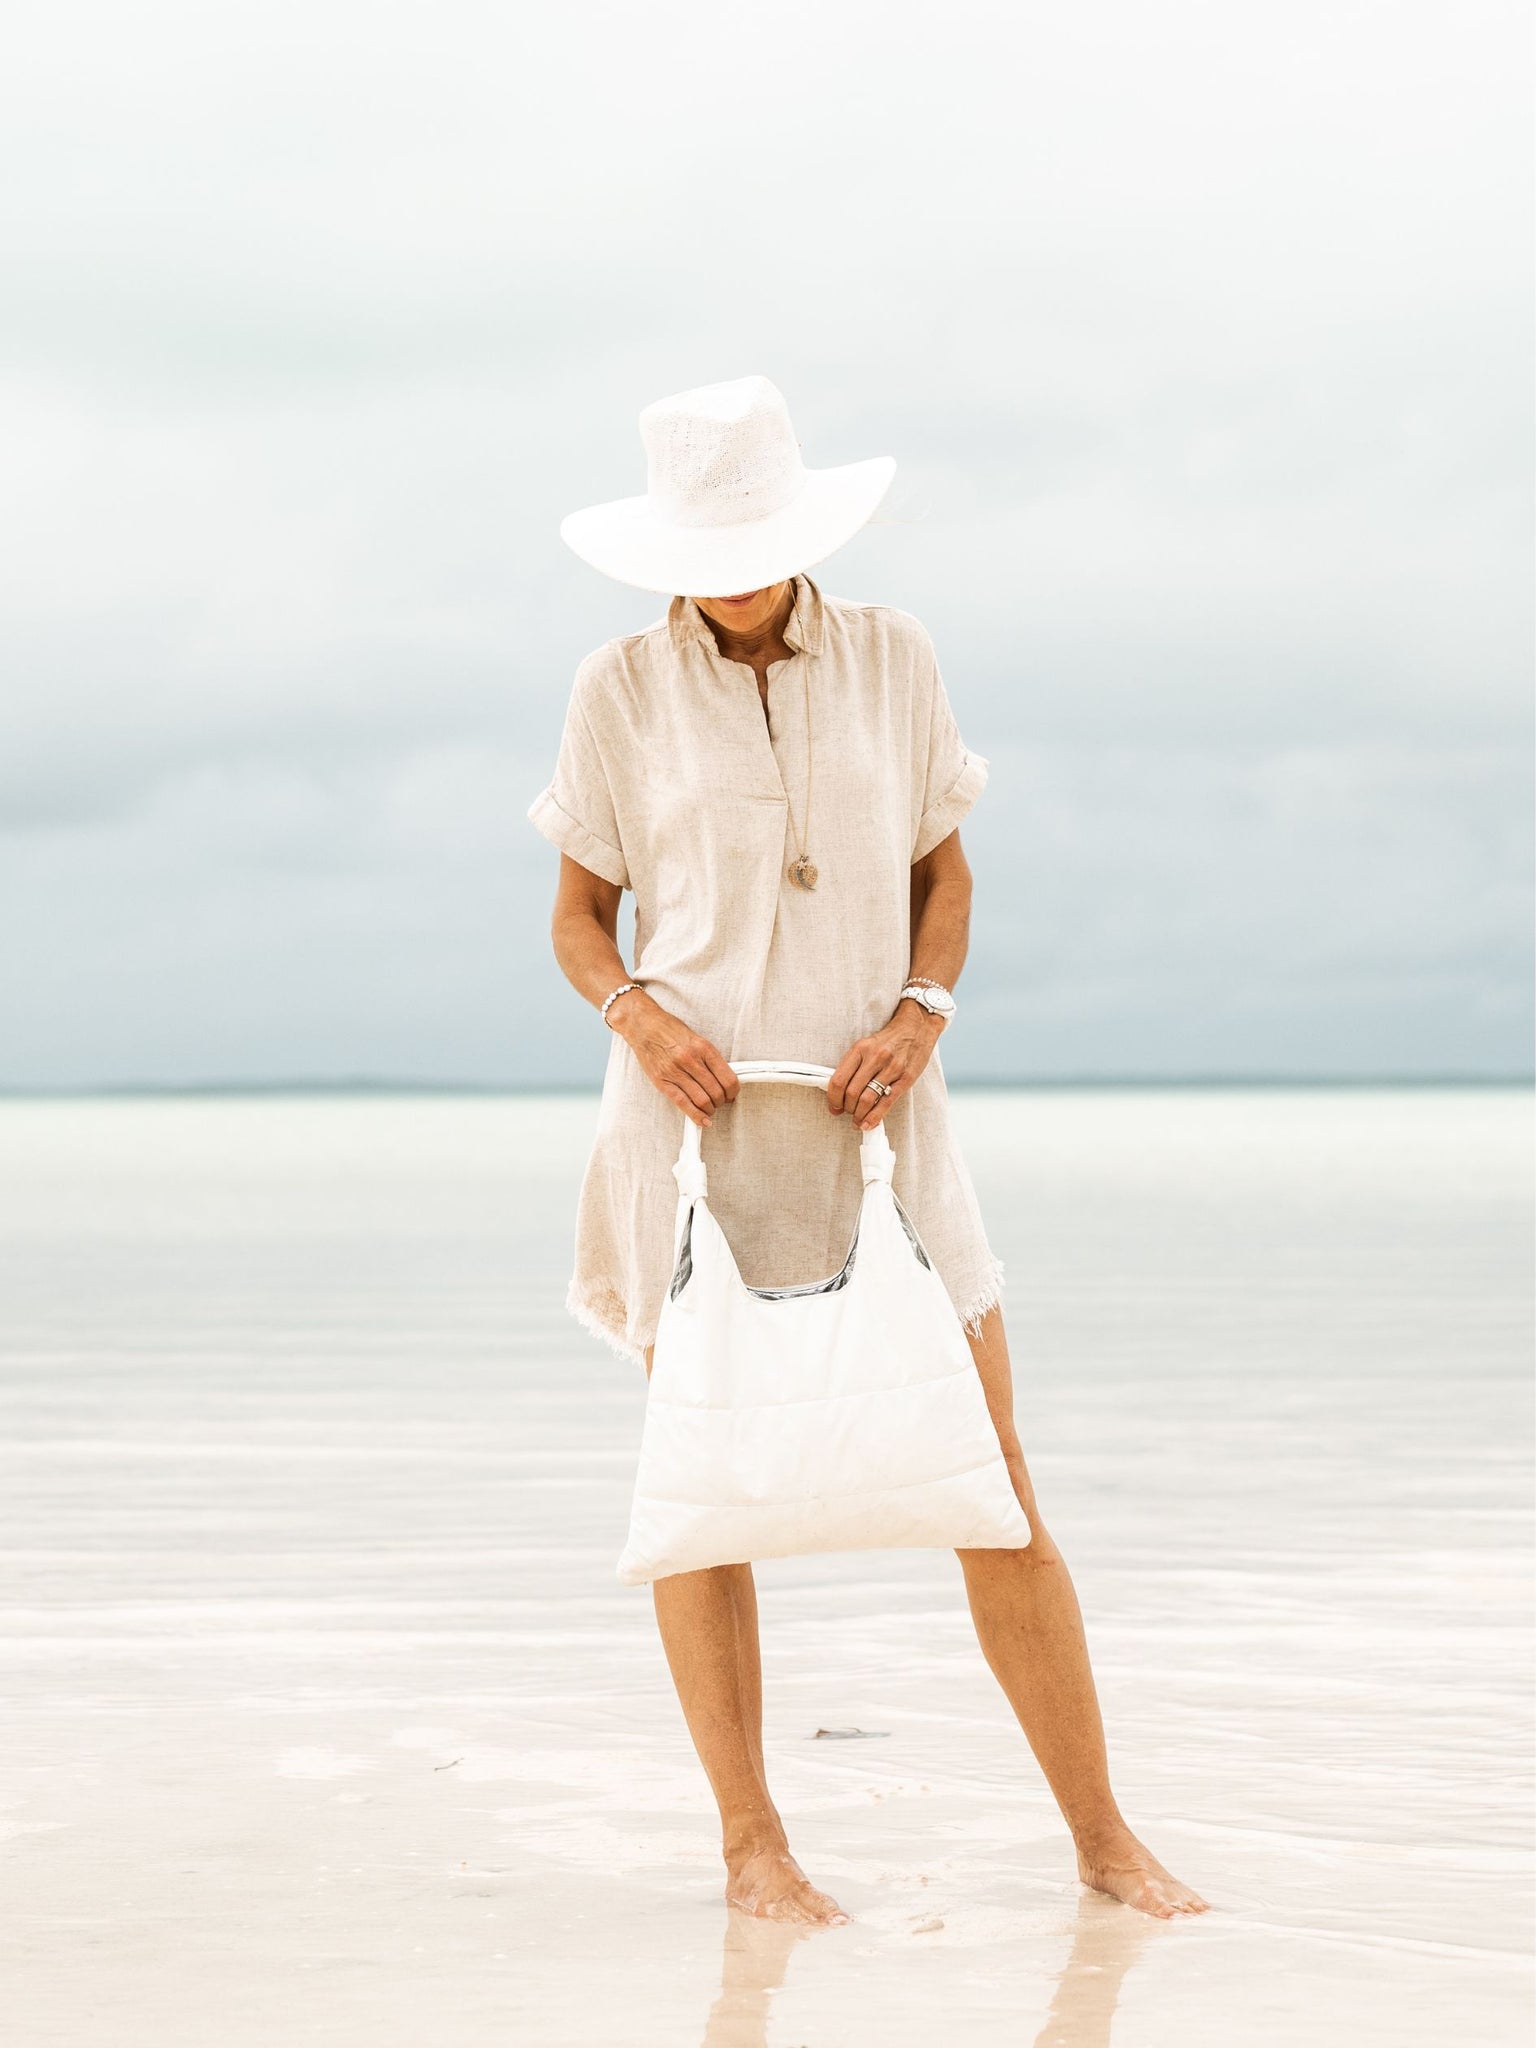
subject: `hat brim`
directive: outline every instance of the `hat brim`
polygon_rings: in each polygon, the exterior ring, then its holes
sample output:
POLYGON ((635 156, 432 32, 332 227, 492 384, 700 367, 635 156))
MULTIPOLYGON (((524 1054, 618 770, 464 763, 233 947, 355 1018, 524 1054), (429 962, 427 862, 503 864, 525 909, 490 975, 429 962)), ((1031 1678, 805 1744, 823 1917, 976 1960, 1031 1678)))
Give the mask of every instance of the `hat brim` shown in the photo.
POLYGON ((760 519, 720 527, 684 527, 660 518, 647 495, 592 506, 568 515, 560 525, 561 538, 582 560, 617 581, 652 592, 708 597, 736 595, 783 581, 819 563, 850 539, 871 517, 895 476, 895 459, 882 456, 851 464, 806 472, 805 484, 790 504, 760 519))

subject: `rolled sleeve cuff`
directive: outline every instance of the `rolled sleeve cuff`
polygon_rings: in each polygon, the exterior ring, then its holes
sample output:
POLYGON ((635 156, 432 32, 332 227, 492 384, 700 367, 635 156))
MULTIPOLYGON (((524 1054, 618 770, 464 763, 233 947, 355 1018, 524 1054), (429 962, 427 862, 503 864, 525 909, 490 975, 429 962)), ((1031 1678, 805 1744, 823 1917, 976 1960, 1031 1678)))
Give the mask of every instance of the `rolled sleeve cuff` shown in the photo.
POLYGON ((963 768, 950 787, 923 812, 911 857, 912 864, 921 859, 953 831, 969 812, 985 787, 989 771, 989 761, 984 757, 967 751, 963 768))
POLYGON ((540 833, 585 868, 621 888, 632 886, 622 852, 594 834, 560 805, 549 788, 545 788, 530 805, 527 816, 540 833))

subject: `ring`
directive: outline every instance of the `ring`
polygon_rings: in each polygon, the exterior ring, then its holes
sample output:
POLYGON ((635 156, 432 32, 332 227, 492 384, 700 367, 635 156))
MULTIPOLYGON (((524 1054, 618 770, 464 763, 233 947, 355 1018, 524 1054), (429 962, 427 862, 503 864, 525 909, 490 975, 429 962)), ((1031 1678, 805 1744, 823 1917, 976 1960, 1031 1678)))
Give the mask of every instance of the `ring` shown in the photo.
POLYGON ((889 1086, 877 1080, 873 1080, 866 1085, 866 1091, 872 1090, 882 1097, 888 1096, 892 1092, 889 1086))

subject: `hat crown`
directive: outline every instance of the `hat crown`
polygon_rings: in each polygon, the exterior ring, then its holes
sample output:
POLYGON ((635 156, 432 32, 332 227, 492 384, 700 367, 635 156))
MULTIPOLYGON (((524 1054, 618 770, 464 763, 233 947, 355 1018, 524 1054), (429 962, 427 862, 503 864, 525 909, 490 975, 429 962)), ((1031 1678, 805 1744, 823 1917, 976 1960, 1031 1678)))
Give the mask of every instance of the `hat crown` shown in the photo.
POLYGON ((804 486, 807 475, 784 396, 768 378, 753 376, 695 388, 656 401, 642 409, 639 425, 647 457, 648 494, 657 513, 677 526, 701 528, 743 524, 772 515, 790 503, 804 486))

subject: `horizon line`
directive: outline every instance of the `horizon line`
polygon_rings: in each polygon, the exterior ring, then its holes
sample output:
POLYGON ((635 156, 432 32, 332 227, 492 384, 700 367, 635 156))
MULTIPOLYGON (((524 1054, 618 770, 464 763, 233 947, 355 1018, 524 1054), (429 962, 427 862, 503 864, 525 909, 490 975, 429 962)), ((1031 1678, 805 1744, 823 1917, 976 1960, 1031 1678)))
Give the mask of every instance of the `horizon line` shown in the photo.
MULTIPOLYGON (((44 1100, 163 1097, 237 1097, 293 1095, 414 1096, 424 1095, 457 1096, 599 1095, 603 1081, 463 1081, 357 1076, 175 1081, 130 1081, 9 1086, 0 1083, 0 1100, 44 1100)), ((1533 1087, 1536 1071, 1482 1073, 1442 1070, 1401 1073, 1315 1073, 1260 1071, 1224 1073, 1094 1073, 997 1076, 944 1076, 948 1091, 1095 1088, 1332 1088, 1533 1087)))

